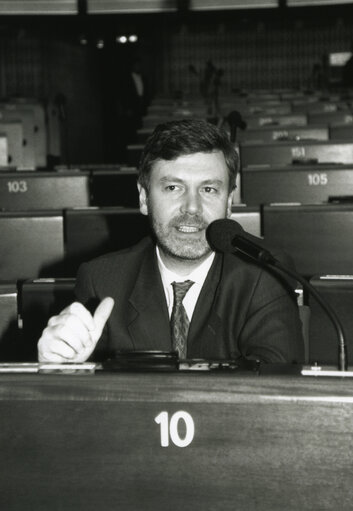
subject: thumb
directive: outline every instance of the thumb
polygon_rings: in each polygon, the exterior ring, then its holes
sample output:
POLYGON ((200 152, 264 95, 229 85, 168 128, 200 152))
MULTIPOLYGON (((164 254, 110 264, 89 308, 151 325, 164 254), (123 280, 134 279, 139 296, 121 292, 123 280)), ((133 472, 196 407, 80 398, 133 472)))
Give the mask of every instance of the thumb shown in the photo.
POLYGON ((111 313, 114 306, 114 299, 110 297, 105 297, 100 303, 97 307, 95 312, 93 316, 95 327, 91 334, 92 337, 95 342, 99 339, 102 333, 104 327, 111 313))

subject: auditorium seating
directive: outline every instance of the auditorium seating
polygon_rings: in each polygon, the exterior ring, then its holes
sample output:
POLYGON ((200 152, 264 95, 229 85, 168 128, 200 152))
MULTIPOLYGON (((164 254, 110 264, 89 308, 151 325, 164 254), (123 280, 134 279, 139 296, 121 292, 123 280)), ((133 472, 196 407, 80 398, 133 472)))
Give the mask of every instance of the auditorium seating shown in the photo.
MULTIPOLYGON (((127 146, 127 163, 112 165, 78 165, 77 169, 59 168, 54 171, 34 170, 44 166, 46 151, 39 160, 35 135, 27 135, 30 122, 36 134, 35 113, 30 103, 1 111, 5 115, 0 120, 0 145, 3 138, 9 149, 3 167, 30 168, 32 172, 3 170, 0 174, 0 230, 2 237, 0 252, 0 361, 12 360, 19 349, 26 359, 36 360, 36 343, 48 317, 73 300, 74 279, 79 264, 95 256, 132 245, 149 232, 148 219, 138 211, 137 168, 144 141, 157 122, 195 115, 201 118, 204 107, 191 101, 184 104, 165 99, 165 103, 155 103, 150 109, 143 128, 138 133, 138 143, 127 146), (16 342, 12 347, 7 345, 8 331, 16 342), (24 339, 28 340, 27 348, 23 346, 24 339)), ((242 166, 233 200, 232 218, 241 224, 245 230, 264 239, 272 247, 281 248, 292 255, 298 271, 312 282, 337 310, 347 331, 353 327, 349 308, 352 304, 352 280, 346 276, 353 273, 353 202, 353 172, 352 113, 339 98, 322 99, 319 94, 306 95, 300 91, 279 91, 274 94, 262 92, 225 98, 228 112, 235 108, 243 114, 248 128, 237 132, 242 166), (324 274, 341 275, 334 279, 312 278, 324 274)), ((319 306, 310 299, 311 320, 306 360, 312 363, 337 365, 337 353, 333 329, 326 321, 319 306)), ((349 335, 347 348, 352 349, 353 341, 349 335)))

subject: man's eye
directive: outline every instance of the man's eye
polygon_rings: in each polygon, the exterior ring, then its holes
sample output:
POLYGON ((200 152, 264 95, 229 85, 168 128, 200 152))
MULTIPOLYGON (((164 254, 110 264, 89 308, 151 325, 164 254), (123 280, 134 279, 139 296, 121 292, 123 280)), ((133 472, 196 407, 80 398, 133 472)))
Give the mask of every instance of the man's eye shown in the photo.
POLYGON ((205 188, 204 186, 204 191, 207 193, 217 193, 217 189, 213 187, 207 186, 205 188))
POLYGON ((170 191, 174 191, 178 188, 177 187, 176 185, 168 185, 166 188, 166 190, 170 191))

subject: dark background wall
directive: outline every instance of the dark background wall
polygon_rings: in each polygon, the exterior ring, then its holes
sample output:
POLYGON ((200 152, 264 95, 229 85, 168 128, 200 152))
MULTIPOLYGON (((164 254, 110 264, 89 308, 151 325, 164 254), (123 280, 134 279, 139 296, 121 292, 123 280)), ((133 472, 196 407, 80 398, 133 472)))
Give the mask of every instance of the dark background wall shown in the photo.
POLYGON ((65 157, 70 163, 107 162, 119 161, 126 141, 121 113, 124 105, 122 85, 130 62, 136 56, 141 57, 152 95, 170 95, 178 91, 187 94, 198 94, 200 78, 190 71, 190 65, 200 73, 210 58, 215 66, 223 69, 221 93, 226 94, 237 88, 306 88, 314 86, 313 69, 315 64, 322 65, 324 56, 331 51, 349 51, 353 37, 353 6, 327 8, 295 9, 282 8, 258 11, 230 11, 202 13, 189 12, 164 14, 128 15, 104 15, 0 17, 0 97, 16 96, 37 97, 45 102, 61 99, 64 103, 66 120, 62 126, 65 157), (138 43, 127 45, 116 45, 116 36, 123 33, 136 33, 139 37, 138 43), (96 43, 99 38, 104 39, 105 47, 98 50, 96 43), (87 45, 80 44, 83 33, 87 39, 87 45))

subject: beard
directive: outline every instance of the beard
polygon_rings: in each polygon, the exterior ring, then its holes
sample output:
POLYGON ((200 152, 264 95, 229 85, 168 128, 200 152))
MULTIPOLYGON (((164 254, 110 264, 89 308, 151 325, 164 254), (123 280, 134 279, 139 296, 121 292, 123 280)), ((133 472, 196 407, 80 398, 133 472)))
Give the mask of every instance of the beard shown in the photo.
POLYGON ((205 235, 208 224, 205 220, 198 215, 190 215, 186 214, 180 215, 174 218, 167 224, 159 223, 152 213, 150 216, 151 224, 157 243, 162 250, 168 255, 176 259, 183 260, 196 260, 201 259, 208 255, 211 251, 205 235), (181 226, 188 226, 199 229, 195 232, 189 233, 181 232, 177 229, 181 226))

